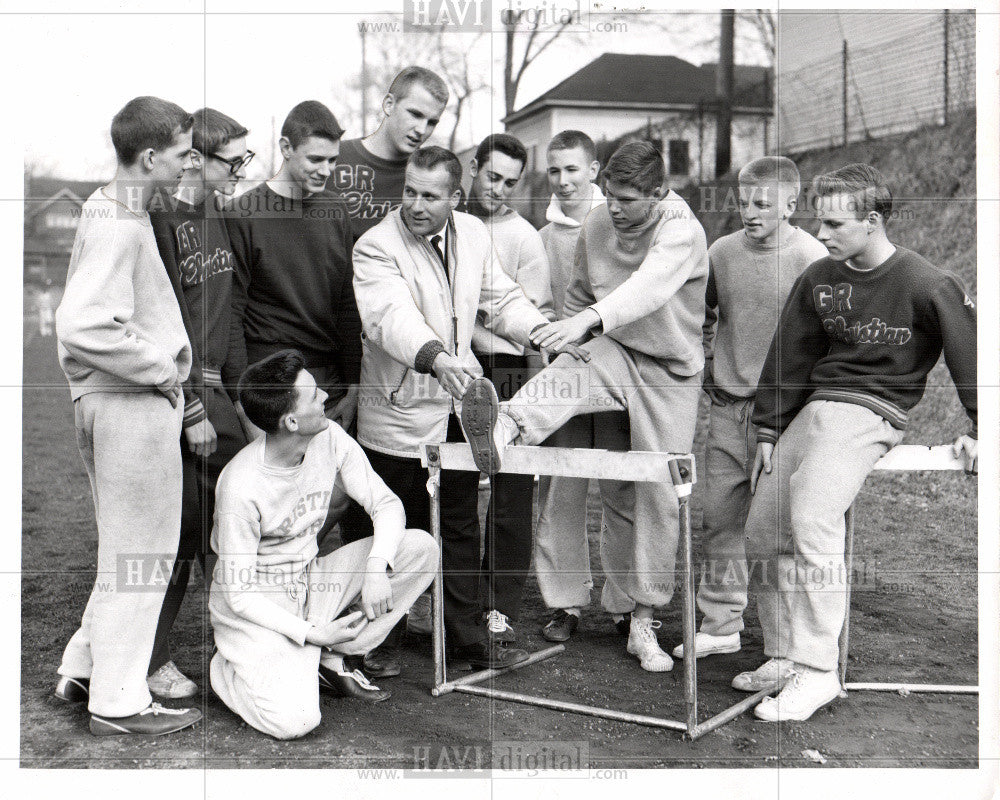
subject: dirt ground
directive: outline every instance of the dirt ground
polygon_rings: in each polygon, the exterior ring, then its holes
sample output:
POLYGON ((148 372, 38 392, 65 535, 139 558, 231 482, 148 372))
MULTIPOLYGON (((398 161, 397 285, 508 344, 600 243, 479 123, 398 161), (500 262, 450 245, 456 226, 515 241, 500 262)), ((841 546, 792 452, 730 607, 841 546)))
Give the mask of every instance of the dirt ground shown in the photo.
MULTIPOLYGON (((816 750, 830 767, 977 767, 979 702, 976 696, 854 693, 817 713, 809 722, 777 726, 757 721, 750 712, 692 744, 677 733, 458 694, 432 699, 429 640, 406 642, 404 675, 384 682, 394 698, 376 707, 324 697, 322 725, 302 740, 279 743, 247 727, 211 693, 204 668, 212 646, 201 587, 190 593, 174 631, 174 655, 179 667, 198 682, 205 721, 193 729, 165 738, 95 738, 88 733, 85 709, 61 704, 51 696, 63 646, 77 626, 94 579, 96 532, 88 483, 76 449, 69 393, 56 361, 53 338, 26 339, 24 382, 21 745, 21 767, 297 767, 418 769, 427 766, 503 767, 502 753, 580 753, 583 770, 664 767, 818 767, 803 751, 816 750)), ((856 559, 864 577, 854 594, 849 680, 974 684, 978 683, 976 482, 960 473, 916 475, 887 474, 870 477, 857 503, 856 559)), ((643 672, 598 606, 597 594, 564 654, 497 679, 496 687, 676 719, 684 717, 681 667, 666 675, 643 672)), ((733 675, 762 662, 762 642, 752 603, 742 652, 702 660, 699 664, 700 715, 703 720, 743 697, 728 686, 733 675)), ((524 613, 515 626, 522 646, 538 650, 545 644, 537 630, 547 617, 533 578, 529 580, 524 613)), ((661 642, 671 647, 680 641, 679 597, 662 619, 661 642)), ((590 529, 595 575, 599 575, 596 541, 599 508, 591 497, 590 529)), ((700 496, 696 490, 693 508, 696 543, 700 527, 700 496)), ((936 440, 945 441, 955 428, 945 427, 936 440)))

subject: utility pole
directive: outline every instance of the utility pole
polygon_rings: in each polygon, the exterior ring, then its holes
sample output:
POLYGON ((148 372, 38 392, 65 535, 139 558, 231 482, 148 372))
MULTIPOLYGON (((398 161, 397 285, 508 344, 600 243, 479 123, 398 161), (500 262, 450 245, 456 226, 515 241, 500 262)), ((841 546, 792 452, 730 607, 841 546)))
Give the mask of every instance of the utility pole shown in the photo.
POLYGON ((721 177, 730 171, 731 161, 731 144, 734 68, 734 45, 735 11, 731 9, 723 9, 721 13, 721 23, 719 61, 717 69, 716 92, 717 115, 716 126, 716 178, 721 177))

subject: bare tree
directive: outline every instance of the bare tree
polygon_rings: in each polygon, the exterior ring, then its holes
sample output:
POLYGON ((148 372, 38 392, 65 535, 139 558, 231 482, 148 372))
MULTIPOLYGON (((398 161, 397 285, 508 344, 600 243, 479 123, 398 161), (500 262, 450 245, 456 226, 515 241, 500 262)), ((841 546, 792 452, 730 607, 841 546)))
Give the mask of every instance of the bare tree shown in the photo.
POLYGON ((519 57, 515 58, 515 43, 521 18, 521 12, 507 16, 505 24, 504 87, 505 115, 511 114, 515 106, 518 89, 525 72, 541 53, 545 51, 575 21, 570 19, 561 23, 553 32, 546 35, 541 34, 538 27, 534 27, 527 35, 525 46, 519 57))
POLYGON ((774 12, 768 9, 747 9, 737 12, 736 19, 737 39, 739 43, 752 46, 759 46, 768 57, 768 65, 774 65, 776 48, 776 18, 774 12))

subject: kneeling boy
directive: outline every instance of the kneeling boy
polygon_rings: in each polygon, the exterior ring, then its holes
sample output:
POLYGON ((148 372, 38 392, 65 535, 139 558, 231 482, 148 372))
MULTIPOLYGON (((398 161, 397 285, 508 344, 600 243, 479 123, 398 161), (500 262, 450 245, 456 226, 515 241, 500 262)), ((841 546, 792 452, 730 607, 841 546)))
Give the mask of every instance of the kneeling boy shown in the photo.
POLYGON ((319 689, 376 703, 390 696, 367 681, 359 669, 361 656, 378 645, 433 579, 439 550, 427 532, 406 529, 402 504, 373 471, 358 444, 323 413, 327 393, 318 387, 299 352, 285 349, 249 367, 240 380, 239 397, 248 418, 266 433, 239 452, 222 472, 218 484, 212 546, 218 554, 209 605, 217 650, 211 664, 211 686, 226 705, 252 726, 279 739, 299 738, 320 723, 319 689), (317 538, 333 499, 344 500, 343 494, 355 499, 373 519, 374 534, 318 558, 317 538))

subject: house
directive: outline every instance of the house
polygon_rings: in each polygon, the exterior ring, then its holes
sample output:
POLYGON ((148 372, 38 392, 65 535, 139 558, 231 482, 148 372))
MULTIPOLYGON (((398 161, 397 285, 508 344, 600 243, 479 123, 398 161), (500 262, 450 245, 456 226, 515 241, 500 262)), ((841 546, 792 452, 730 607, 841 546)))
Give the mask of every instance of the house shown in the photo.
POLYGON ((54 178, 25 177, 24 222, 24 282, 44 283, 47 279, 57 284, 64 284, 74 239, 84 202, 100 186, 101 182, 70 181, 54 178))
MULTIPOLYGON (((714 177, 715 141, 716 64, 695 65, 675 56, 605 53, 548 91, 503 119, 507 132, 519 137, 529 152, 529 170, 544 170, 545 149, 552 136, 565 129, 581 129, 597 143, 637 134, 652 140, 661 147, 668 170, 671 189, 714 177)), ((732 132, 732 163, 740 164, 771 151, 773 106, 771 70, 761 66, 736 66, 734 73, 735 85, 732 132)))
POLYGON ((842 10, 810 11, 782 11, 777 19, 777 73, 778 149, 785 154, 910 131, 925 125, 940 125, 960 114, 974 113, 976 97, 976 17, 974 11, 940 9, 887 11, 842 10))

